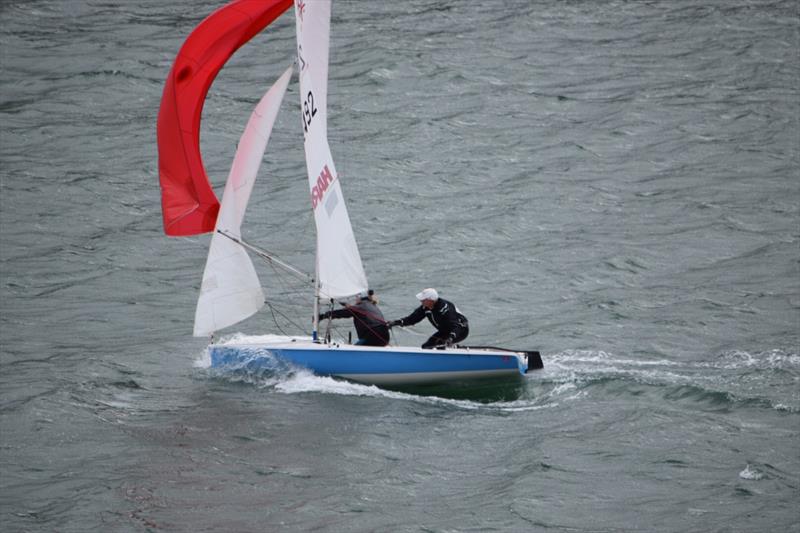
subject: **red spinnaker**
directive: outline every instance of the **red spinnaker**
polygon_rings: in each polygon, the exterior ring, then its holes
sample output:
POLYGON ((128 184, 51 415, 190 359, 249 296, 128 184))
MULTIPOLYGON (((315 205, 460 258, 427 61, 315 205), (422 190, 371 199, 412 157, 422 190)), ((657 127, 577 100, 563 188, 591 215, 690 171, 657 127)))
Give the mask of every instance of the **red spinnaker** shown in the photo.
POLYGON ((219 209, 219 202, 213 191, 201 158, 199 138, 202 109, 209 88, 221 68, 234 52, 273 21, 292 5, 292 0, 234 0, 211 14, 188 36, 177 56, 166 81, 158 117, 157 128, 160 185, 162 190, 162 210, 165 234, 172 236, 189 236, 213 231, 219 209))

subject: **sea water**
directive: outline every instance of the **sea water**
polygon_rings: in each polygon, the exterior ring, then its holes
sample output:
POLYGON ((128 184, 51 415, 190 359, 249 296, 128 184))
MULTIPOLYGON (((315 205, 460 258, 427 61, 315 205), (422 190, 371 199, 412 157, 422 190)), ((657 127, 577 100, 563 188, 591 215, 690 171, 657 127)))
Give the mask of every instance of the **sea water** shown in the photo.
MULTIPOLYGON (((2 531, 800 531, 800 253, 800 26, 797 2, 756 0, 632 2, 419 0, 333 3, 328 137, 367 274, 388 319, 403 317, 415 307, 414 293, 432 285, 471 319, 470 343, 541 350, 546 368, 530 374, 509 394, 469 398, 437 391, 396 391, 319 377, 299 369, 268 373, 209 370, 204 340, 190 337, 208 237, 167 238, 162 231, 154 128, 164 81, 184 37, 221 1, 6 1, 0 7, 0 523, 2 531)), ((246 216, 244 237, 307 271, 313 271, 313 233, 302 147, 296 83, 290 85, 246 216)), ((201 141, 204 163, 219 195, 239 136, 258 99, 294 58, 294 20, 290 11, 240 50, 219 74, 205 104, 201 141)), ((221 335, 308 334, 310 299, 267 265, 256 264, 271 307, 221 335)), ((424 324, 395 334, 394 342, 421 344, 432 328, 424 324)), ((334 334, 346 336, 350 325, 340 320, 334 334)))

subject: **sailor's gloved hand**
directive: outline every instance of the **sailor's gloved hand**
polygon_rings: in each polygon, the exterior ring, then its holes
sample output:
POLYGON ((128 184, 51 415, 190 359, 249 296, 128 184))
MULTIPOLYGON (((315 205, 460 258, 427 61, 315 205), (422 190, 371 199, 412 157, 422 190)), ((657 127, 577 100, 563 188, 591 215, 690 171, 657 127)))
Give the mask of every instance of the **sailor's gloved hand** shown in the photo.
POLYGON ((402 325, 402 321, 400 320, 393 320, 388 322, 387 323, 387 327, 390 328, 402 325))

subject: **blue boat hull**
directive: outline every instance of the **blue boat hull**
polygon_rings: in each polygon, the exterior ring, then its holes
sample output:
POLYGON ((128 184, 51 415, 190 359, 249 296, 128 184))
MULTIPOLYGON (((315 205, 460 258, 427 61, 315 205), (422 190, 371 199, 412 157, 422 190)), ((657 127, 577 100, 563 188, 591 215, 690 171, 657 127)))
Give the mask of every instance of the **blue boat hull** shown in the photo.
POLYGON ((213 368, 234 367, 243 367, 251 369, 279 370, 288 366, 305 368, 319 375, 338 377, 362 383, 389 386, 415 385, 477 379, 521 376, 528 371, 528 358, 526 353, 483 349, 466 349, 428 350, 406 347, 371 347, 340 344, 318 344, 305 341, 291 341, 272 343, 227 343, 208 346, 213 368))

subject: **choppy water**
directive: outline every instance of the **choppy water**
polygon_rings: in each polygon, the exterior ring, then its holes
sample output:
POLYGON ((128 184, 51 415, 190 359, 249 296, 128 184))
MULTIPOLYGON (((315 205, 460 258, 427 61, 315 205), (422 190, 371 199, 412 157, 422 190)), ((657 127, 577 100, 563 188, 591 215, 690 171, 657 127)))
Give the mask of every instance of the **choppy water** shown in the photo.
MULTIPOLYGON (((470 317, 473 342, 542 350, 546 370, 530 375, 509 397, 475 399, 383 390, 292 372, 275 375, 213 373, 203 367, 205 341, 189 337, 208 237, 170 240, 161 231, 154 124, 165 76, 184 37, 218 2, 96 1, 7 1, 0 5, 0 354, 0 522, 4 531, 800 531, 800 246, 800 14, 795 1, 490 1, 337 2, 333 10, 329 137, 369 279, 390 318, 410 312, 418 289, 435 285, 470 317)), ((313 238, 293 87, 276 126, 247 221, 250 239, 310 271, 313 238)), ((238 136, 259 97, 292 59, 295 23, 288 13, 236 55, 221 73, 206 104, 202 142, 206 165, 220 193, 238 136)), ((292 326, 266 312, 231 330, 254 335, 292 326)), ((282 279, 258 265, 275 304, 286 303, 282 279)), ((398 340, 416 343, 430 330, 422 326, 398 340)), ((282 308, 305 326, 299 303, 282 308)))

